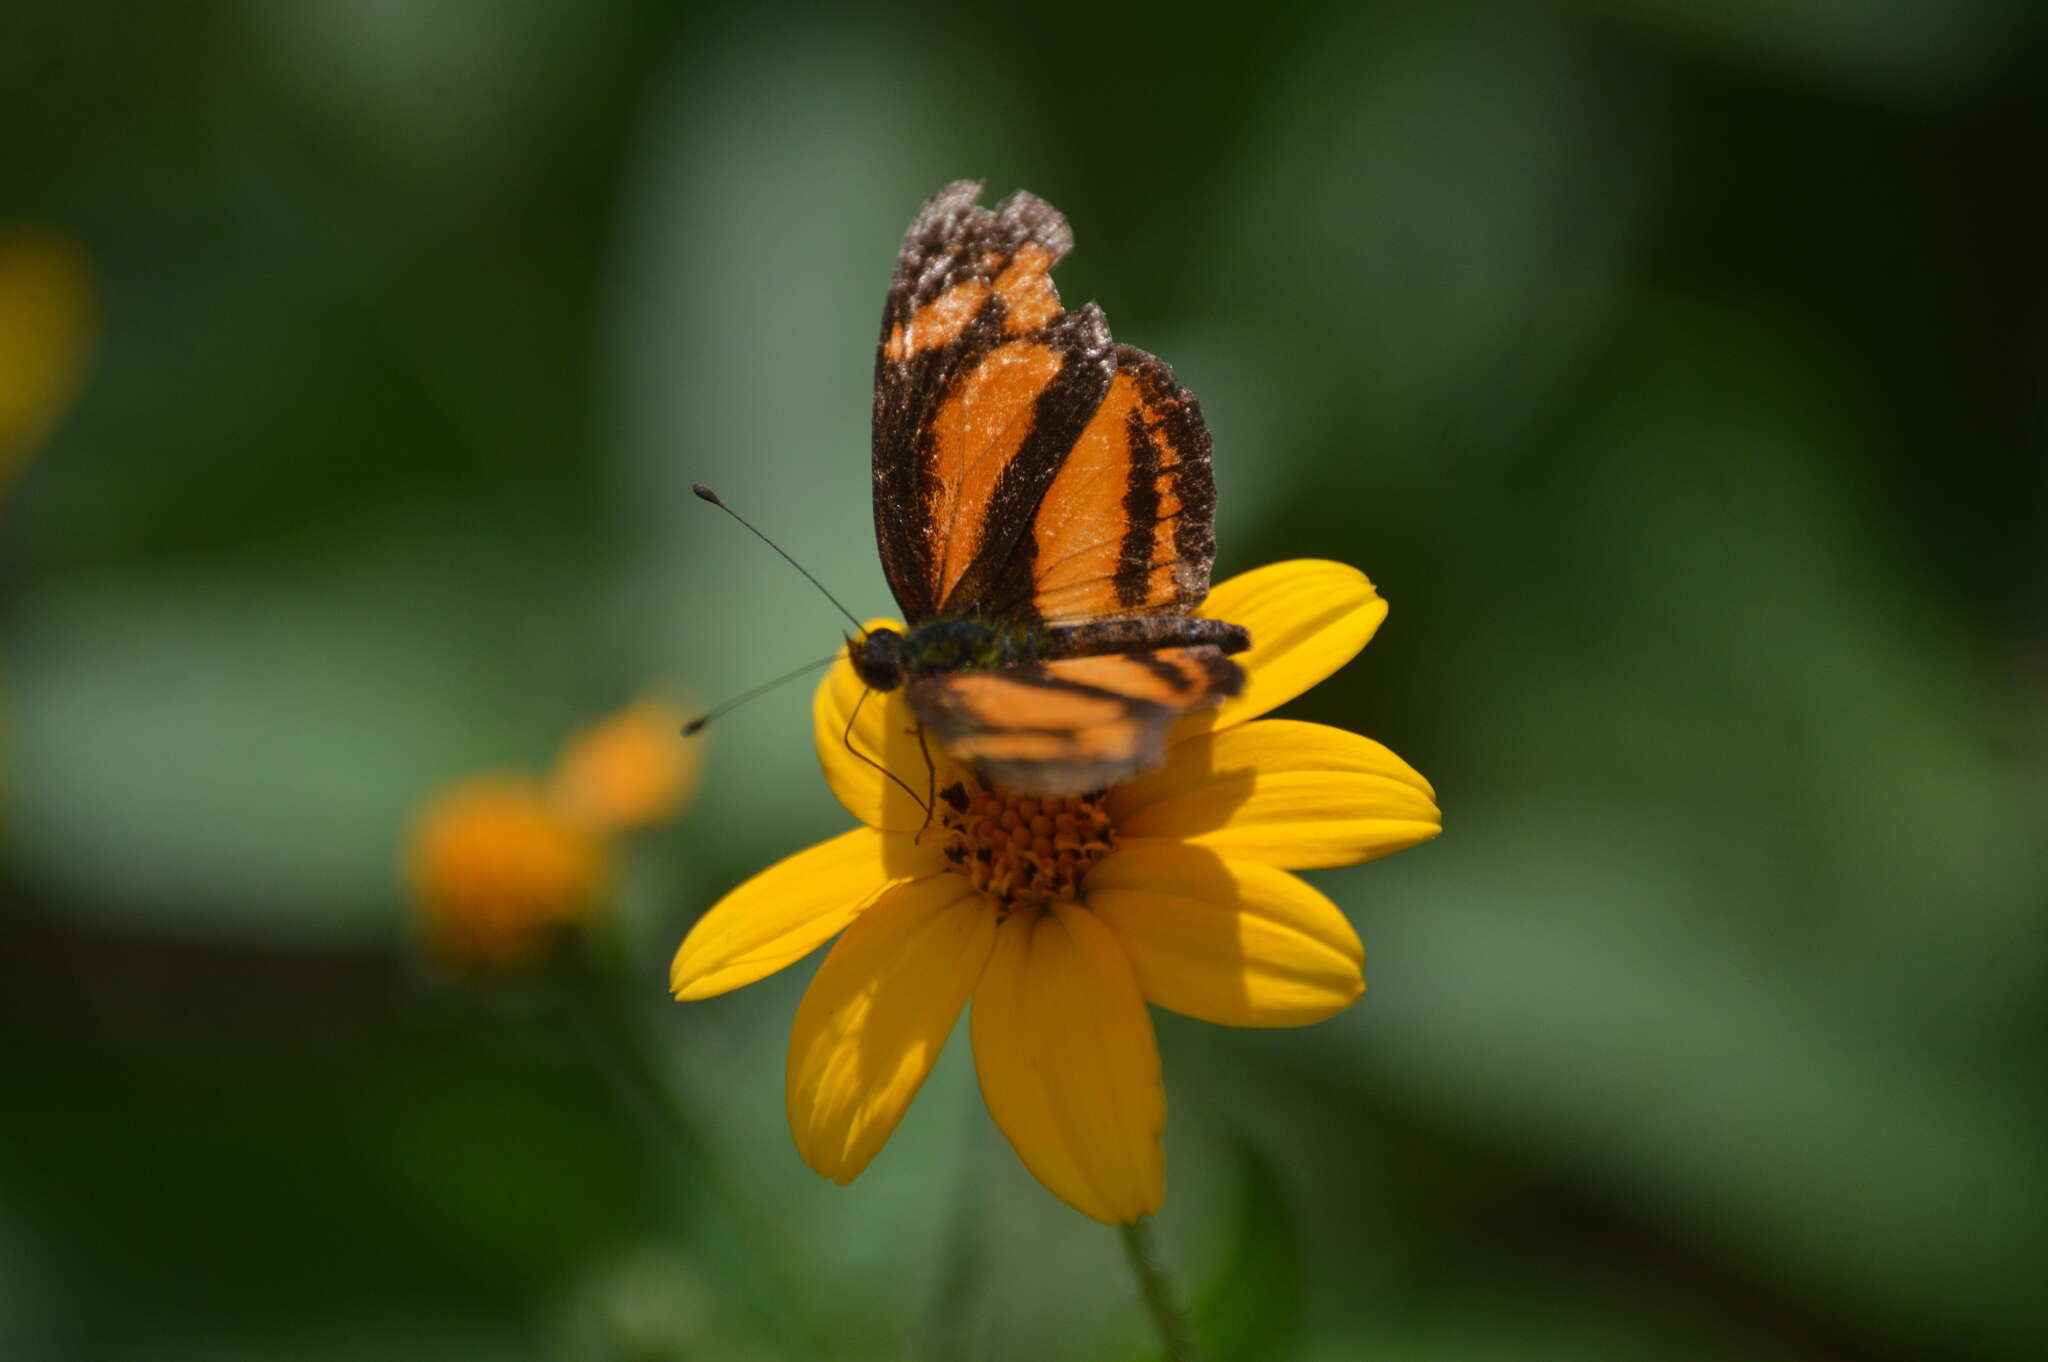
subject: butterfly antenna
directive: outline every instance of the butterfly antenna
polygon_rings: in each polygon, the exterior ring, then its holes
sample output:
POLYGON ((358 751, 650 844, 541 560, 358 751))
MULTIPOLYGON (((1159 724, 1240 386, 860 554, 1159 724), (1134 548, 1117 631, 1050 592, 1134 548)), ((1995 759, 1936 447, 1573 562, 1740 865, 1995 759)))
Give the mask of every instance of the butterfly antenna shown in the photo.
POLYGON ((699 732, 714 719, 747 702, 835 660, 840 654, 836 649, 832 654, 797 668, 779 677, 750 689, 737 696, 722 703, 684 725, 681 731, 684 736, 692 736, 699 732))
POLYGON ((713 490, 701 483, 694 483, 692 489, 697 497, 721 509, 765 543, 821 591, 854 625, 865 636, 866 632, 861 623, 818 579, 765 534, 721 500, 713 490))

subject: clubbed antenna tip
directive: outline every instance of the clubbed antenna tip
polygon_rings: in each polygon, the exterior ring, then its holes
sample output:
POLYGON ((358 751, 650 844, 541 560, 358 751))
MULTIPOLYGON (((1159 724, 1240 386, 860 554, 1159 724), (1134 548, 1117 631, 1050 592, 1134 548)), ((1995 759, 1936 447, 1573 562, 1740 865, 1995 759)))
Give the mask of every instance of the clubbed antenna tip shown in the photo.
POLYGON ((702 483, 693 483, 692 490, 695 495, 725 512, 779 555, 807 579, 860 630, 860 622, 820 581, 770 538, 720 499, 714 491, 702 483))

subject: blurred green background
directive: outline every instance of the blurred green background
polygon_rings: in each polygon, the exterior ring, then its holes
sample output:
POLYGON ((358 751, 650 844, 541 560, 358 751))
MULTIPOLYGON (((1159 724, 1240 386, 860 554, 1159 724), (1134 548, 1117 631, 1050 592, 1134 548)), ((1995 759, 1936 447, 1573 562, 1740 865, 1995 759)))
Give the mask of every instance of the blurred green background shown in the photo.
POLYGON ((707 480, 868 613, 886 610, 866 501, 871 350, 897 238, 923 196, 959 175, 1047 196, 1077 228, 1061 289, 1173 364, 1210 415, 1221 494, 1219 576, 1296 554, 1359 564, 1394 605, 1369 651, 1292 711, 1379 737, 1436 782, 1448 830, 1421 850, 1316 880, 1350 911, 1372 955, 1362 1003, 1306 1031, 1232 1032, 1159 1017, 1171 1109, 1165 1242, 1222 1359, 2016 1359, 2048 1344, 2044 806, 2048 52, 2040 7, 1997 0, 1269 4, 1233 16, 926 4, 858 17, 839 8, 253 0, 0 8, 0 221, 56 225, 91 253, 100 303, 86 389, 0 505, 0 1064, 0 1355, 10 1358, 1141 1358, 1147 1342, 1113 1238, 1033 1185, 990 1129, 957 1042, 884 1156, 845 1191, 803 1170, 782 1124, 782 1047, 808 966, 712 1003, 667 1002, 665 959, 697 913, 744 875, 847 824, 817 775, 802 687, 760 701, 713 732, 697 806, 633 847, 619 904, 633 993, 692 1131, 683 1141, 617 1094, 549 1004, 438 980, 408 956, 396 862, 408 811, 439 784, 483 767, 544 765, 563 734, 659 676, 720 697, 827 650, 840 622, 800 579, 686 493, 707 480))

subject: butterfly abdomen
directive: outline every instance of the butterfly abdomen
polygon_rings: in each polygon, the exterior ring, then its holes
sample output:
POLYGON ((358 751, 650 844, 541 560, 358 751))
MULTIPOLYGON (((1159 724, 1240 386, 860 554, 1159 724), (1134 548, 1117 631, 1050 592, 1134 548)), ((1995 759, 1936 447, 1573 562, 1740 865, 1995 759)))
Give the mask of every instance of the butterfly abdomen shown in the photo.
POLYGON ((904 639, 904 666, 912 674, 997 670, 1047 659, 1085 657, 1161 648, 1215 646, 1225 655, 1243 651, 1251 644, 1247 631, 1238 625, 1192 616, 1149 616, 1061 625, 992 622, 970 617, 933 621, 913 628, 904 639))
POLYGON ((1159 615, 1092 621, 1073 625, 1047 626, 1041 656, 1056 658, 1092 656, 1146 649, 1213 645, 1226 655, 1245 651, 1250 645, 1249 633, 1242 626, 1195 616, 1159 615))

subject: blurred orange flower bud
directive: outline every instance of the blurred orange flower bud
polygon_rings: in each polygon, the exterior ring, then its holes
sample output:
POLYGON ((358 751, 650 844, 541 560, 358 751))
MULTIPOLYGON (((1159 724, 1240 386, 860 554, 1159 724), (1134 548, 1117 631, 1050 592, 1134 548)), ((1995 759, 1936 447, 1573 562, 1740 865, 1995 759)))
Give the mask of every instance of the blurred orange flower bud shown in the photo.
POLYGON ((530 962, 590 915, 600 900, 608 863, 603 842, 590 829, 563 814, 537 781, 515 774, 491 774, 464 780, 444 788, 415 814, 406 859, 425 944, 443 962, 457 966, 508 967, 530 962))
POLYGON ((68 238, 45 230, 0 226, 0 486, 46 435, 76 391, 81 378, 92 313, 91 266, 82 248, 68 238))
POLYGON ((701 761, 699 744, 681 737, 685 716, 679 707, 661 699, 643 698, 571 735, 559 754, 550 792, 563 813, 599 835, 610 835, 668 820, 678 814, 696 787, 701 761))

